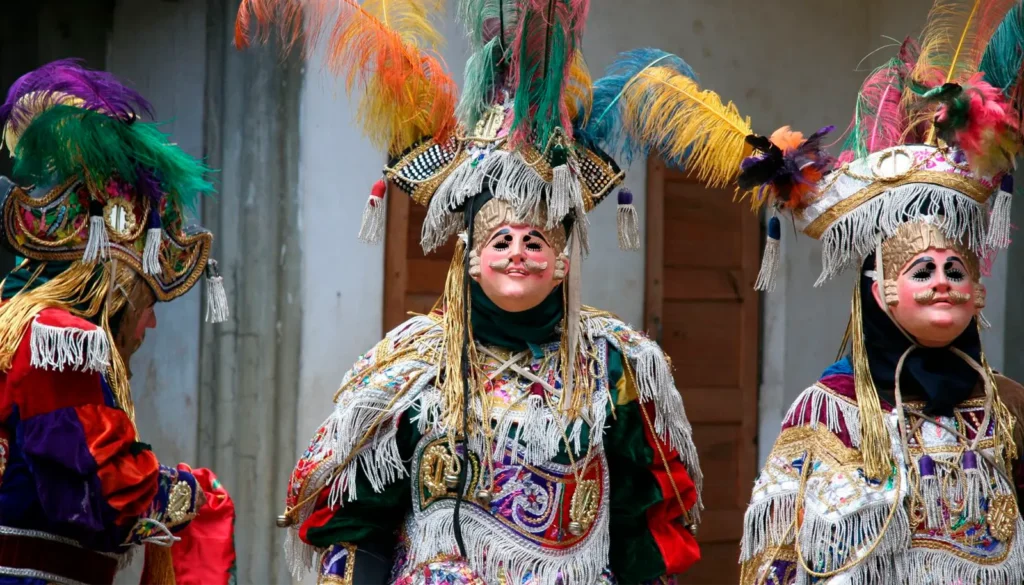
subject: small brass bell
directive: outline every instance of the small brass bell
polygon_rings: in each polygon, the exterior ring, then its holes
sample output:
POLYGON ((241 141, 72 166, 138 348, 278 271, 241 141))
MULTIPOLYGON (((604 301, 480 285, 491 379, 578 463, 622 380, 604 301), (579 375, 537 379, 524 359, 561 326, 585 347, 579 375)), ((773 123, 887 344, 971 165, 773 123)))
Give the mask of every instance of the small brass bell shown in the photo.
POLYGON ((280 528, 286 528, 292 525, 293 523, 290 517, 285 514, 281 514, 276 517, 276 526, 280 528))
POLYGON ((454 489, 458 487, 459 479, 459 475, 454 473, 446 473, 444 477, 445 484, 448 489, 454 489))
POLYGON ((569 532, 574 536, 580 536, 584 533, 584 529, 581 523, 575 521, 571 521, 568 526, 569 532))
POLYGON ((483 506, 489 506, 492 500, 492 491, 485 489, 481 489, 476 492, 476 500, 483 506))

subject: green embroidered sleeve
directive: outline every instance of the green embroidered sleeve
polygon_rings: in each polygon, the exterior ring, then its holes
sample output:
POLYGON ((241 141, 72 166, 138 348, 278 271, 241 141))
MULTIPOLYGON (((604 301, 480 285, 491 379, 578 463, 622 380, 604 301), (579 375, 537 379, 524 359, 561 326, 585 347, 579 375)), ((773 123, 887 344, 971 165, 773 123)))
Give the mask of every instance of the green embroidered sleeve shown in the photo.
MULTIPOLYGON (((384 487, 382 491, 376 493, 362 470, 357 473, 356 488, 358 498, 337 508, 332 516, 320 526, 307 526, 305 541, 314 546, 323 548, 338 543, 363 544, 367 542, 394 544, 397 531, 409 510, 411 483, 408 466, 404 477, 384 487)), ((415 447, 422 437, 412 420, 416 412, 408 412, 401 417, 396 440, 403 460, 411 462, 415 447)))
POLYGON ((666 565, 648 524, 647 510, 663 500, 661 491, 649 468, 654 462, 653 450, 644 437, 644 422, 634 390, 627 387, 622 364, 622 355, 613 348, 609 348, 609 377, 611 397, 607 419, 610 423, 604 435, 604 444, 608 460, 610 479, 610 558, 612 571, 620 583, 638 583, 658 578, 666 573, 666 565))

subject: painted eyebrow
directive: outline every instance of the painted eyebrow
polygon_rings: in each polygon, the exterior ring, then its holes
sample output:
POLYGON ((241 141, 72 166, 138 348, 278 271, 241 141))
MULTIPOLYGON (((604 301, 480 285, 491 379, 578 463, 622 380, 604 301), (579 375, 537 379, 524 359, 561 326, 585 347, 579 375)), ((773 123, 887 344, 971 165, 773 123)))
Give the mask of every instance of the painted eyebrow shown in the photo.
POLYGON ((945 264, 948 265, 946 266, 953 264, 955 262, 960 264, 965 267, 966 267, 966 265, 963 260, 956 256, 951 256, 949 257, 948 257, 945 264))
POLYGON ((488 244, 492 243, 494 240, 500 236, 507 235, 510 233, 510 230, 506 228, 502 228, 496 232, 488 242, 488 244))
POLYGON ((538 231, 534 230, 529 231, 529 235, 536 237, 540 239, 546 244, 548 244, 548 242, 544 236, 543 234, 538 231))
POLYGON ((915 261, 905 270, 903 274, 907 274, 918 265, 923 263, 934 262, 933 258, 926 256, 919 259, 915 261))

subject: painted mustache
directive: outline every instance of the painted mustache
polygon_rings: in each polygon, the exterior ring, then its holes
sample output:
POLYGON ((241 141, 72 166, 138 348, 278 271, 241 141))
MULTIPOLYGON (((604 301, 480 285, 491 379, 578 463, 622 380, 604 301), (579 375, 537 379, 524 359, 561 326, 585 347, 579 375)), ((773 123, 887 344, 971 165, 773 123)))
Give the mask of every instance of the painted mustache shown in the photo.
MULTIPOLYGON (((963 293, 955 290, 950 290, 947 294, 950 302, 955 305, 960 305, 965 304, 971 300, 971 295, 967 293, 963 293)), ((927 305, 935 303, 934 299, 937 293, 934 289, 914 294, 914 298, 916 302, 922 305, 927 305)))
MULTIPOLYGON (((527 258, 523 263, 523 266, 529 274, 535 274, 540 273, 547 269, 549 263, 545 262, 536 262, 527 258)), ((512 259, 504 259, 492 262, 489 265, 493 270, 501 272, 506 272, 512 263, 512 259)))

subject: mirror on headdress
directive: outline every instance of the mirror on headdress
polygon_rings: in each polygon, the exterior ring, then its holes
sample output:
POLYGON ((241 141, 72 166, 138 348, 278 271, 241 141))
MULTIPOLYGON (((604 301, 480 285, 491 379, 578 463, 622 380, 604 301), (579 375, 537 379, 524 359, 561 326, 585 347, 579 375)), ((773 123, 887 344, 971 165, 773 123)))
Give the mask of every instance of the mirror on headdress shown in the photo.
POLYGON ((119 200, 113 200, 108 202, 104 209, 104 218, 111 236, 116 239, 129 239, 135 231, 137 226, 133 211, 126 202, 119 200))

